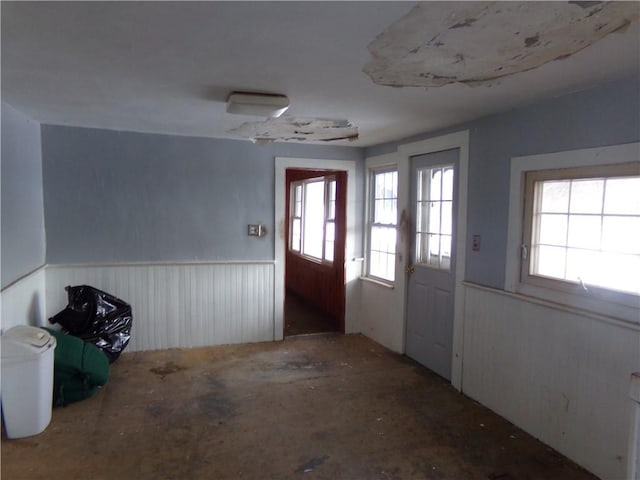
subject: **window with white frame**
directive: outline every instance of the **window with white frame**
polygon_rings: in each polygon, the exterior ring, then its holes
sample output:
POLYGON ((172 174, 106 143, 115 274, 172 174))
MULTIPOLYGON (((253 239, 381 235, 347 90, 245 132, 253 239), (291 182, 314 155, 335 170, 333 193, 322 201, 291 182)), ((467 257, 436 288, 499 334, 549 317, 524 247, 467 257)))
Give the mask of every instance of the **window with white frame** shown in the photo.
POLYGON ((371 170, 371 178, 369 216, 368 271, 369 276, 388 282, 393 282, 395 277, 398 193, 397 188, 398 178, 396 168, 371 170))
POLYGON ((640 162, 632 163, 532 171, 525 174, 525 211, 523 227, 523 242, 521 282, 584 295, 606 295, 607 299, 614 301, 637 300, 640 290, 640 162))
POLYGON ((330 263, 334 260, 335 238, 336 186, 336 180, 334 176, 326 176, 296 181, 291 183, 290 199, 289 246, 290 251, 295 252, 311 259, 330 263))

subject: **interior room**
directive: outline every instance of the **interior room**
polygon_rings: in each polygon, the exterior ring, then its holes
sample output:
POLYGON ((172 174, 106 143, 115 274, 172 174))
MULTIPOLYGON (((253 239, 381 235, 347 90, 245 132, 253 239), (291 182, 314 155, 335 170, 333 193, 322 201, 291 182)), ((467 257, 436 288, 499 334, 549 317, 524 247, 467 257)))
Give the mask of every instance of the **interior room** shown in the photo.
MULTIPOLYGON (((243 478, 394 479, 640 479, 640 30, 639 2, 1 2, 1 189, 2 475, 8 479, 70 478, 123 479, 243 478), (108 366, 108 379, 82 401, 62 401, 49 410, 51 386, 27 394, 33 375, 17 373, 7 343, 22 326, 60 328, 49 320, 71 304, 68 287, 88 285, 130 304, 132 316, 122 354, 108 366), (39 432, 22 436, 11 433, 9 399, 16 391, 20 410, 40 401, 46 417, 39 432)), ((58 382, 64 338, 76 336, 66 326, 53 349, 47 381, 58 382)), ((105 345, 85 339, 77 345, 98 351, 105 345)))

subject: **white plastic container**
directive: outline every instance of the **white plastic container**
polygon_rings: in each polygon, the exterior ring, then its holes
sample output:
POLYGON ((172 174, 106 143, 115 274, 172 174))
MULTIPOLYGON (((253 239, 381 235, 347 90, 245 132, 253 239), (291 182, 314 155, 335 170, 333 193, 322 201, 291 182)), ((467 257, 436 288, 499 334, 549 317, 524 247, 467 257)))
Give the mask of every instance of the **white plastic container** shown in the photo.
POLYGON ((8 438, 21 438, 38 434, 45 430, 51 420, 52 408, 55 338, 43 329, 27 326, 15 326, 4 333, 1 337, 1 387, 3 419, 8 438))

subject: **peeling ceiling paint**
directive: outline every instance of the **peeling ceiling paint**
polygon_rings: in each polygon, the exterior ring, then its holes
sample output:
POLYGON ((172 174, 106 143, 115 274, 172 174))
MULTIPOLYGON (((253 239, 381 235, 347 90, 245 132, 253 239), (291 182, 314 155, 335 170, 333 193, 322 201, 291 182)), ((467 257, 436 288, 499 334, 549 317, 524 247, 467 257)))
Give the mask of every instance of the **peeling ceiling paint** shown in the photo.
POLYGON ((411 86, 432 87, 455 83, 475 84, 533 69, 551 61, 568 57, 599 40, 610 33, 624 28, 640 16, 640 4, 636 2, 609 2, 587 1, 553 2, 428 2, 420 3, 405 16, 392 24, 367 46, 373 58, 362 70, 377 84, 392 86, 411 86))
POLYGON ((354 140, 358 139, 358 129, 345 120, 336 120, 285 116, 277 118, 271 118, 264 121, 247 122, 227 132, 244 138, 248 138, 257 143, 262 144, 274 141, 319 141, 354 140))

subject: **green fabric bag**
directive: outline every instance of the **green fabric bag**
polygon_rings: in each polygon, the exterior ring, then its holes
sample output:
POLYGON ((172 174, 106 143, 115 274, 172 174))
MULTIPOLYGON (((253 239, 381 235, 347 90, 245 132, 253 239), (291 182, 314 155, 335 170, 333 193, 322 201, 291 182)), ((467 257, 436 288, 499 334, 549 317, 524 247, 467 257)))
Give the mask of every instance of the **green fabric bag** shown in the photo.
POLYGON ((109 372, 109 362, 107 356, 96 346, 77 337, 49 328, 44 328, 55 337, 57 344, 54 354, 54 379, 53 406, 65 405, 91 397, 96 393, 99 387, 107 383, 109 372))

